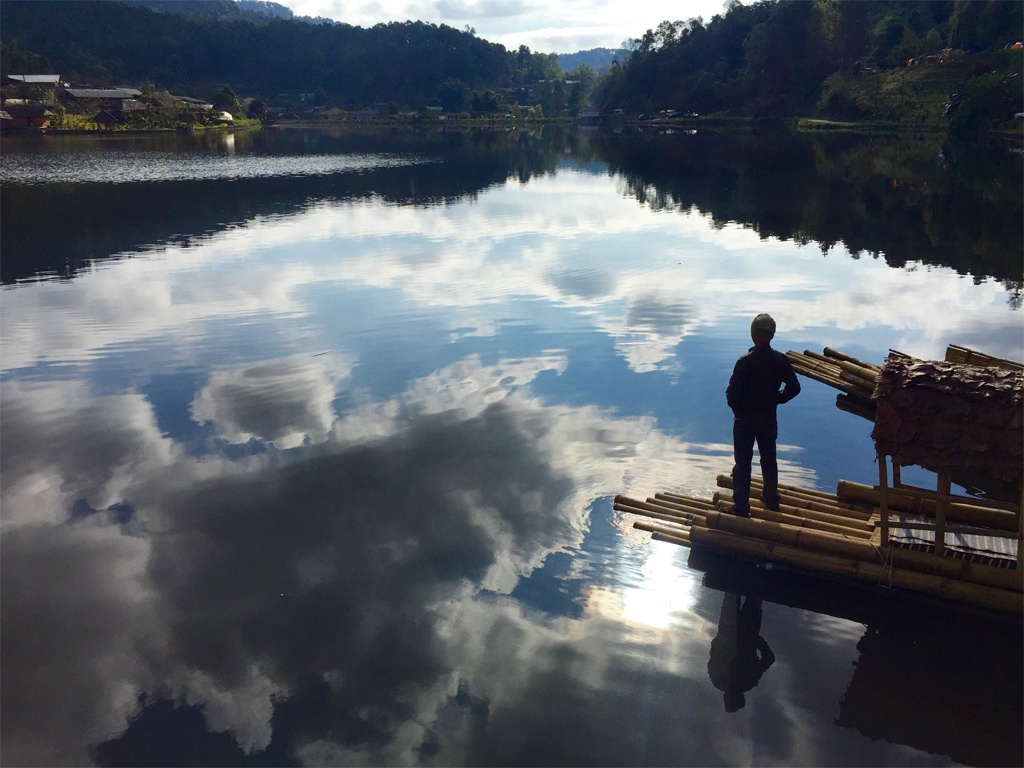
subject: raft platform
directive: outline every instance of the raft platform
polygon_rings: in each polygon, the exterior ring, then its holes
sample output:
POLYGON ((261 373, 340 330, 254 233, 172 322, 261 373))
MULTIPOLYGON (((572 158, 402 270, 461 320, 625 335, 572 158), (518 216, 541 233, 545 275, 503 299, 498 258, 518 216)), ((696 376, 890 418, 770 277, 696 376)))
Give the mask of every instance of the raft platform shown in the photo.
POLYGON ((797 373, 842 391, 836 405, 871 420, 880 482, 872 487, 840 479, 835 494, 780 484, 781 505, 775 512, 760 502, 762 480, 751 478, 750 519, 723 511, 731 501, 732 477, 719 474, 716 484, 722 489, 709 499, 665 491, 643 501, 616 495, 615 510, 647 518, 633 526, 651 532, 654 540, 729 554, 760 563, 776 563, 808 573, 918 593, 987 609, 1024 613, 1024 370, 1022 364, 950 344, 944 361, 922 361, 893 349, 881 367, 827 347, 821 353, 788 351, 787 356, 797 373), (987 478, 1009 490, 998 499, 953 495, 951 488, 953 473, 987 478), (903 484, 900 472, 902 466, 919 466, 937 474, 935 490, 903 484))
POLYGON ((746 561, 777 564, 804 574, 833 577, 892 590, 905 590, 1000 612, 1024 612, 1024 570, 1020 567, 1019 530, 1020 507, 966 497, 949 497, 946 504, 945 546, 939 555, 934 548, 936 493, 910 487, 888 488, 889 525, 883 525, 879 488, 840 480, 835 494, 788 485, 780 485, 780 510, 770 510, 760 501, 761 483, 752 477, 749 519, 720 511, 718 506, 732 503, 732 476, 718 475, 717 483, 721 489, 710 499, 664 491, 642 500, 616 495, 613 509, 639 517, 633 527, 652 533, 652 540, 737 556, 746 561), (931 528, 932 546, 922 536, 921 527, 931 528))

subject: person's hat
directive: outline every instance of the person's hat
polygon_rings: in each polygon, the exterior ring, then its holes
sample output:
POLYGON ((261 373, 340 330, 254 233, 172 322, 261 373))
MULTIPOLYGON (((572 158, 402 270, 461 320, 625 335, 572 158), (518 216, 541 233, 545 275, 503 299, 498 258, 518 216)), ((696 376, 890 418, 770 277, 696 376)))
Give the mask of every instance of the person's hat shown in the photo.
POLYGON ((764 313, 756 315, 751 324, 751 334, 752 338, 770 340, 775 335, 776 327, 776 323, 770 315, 764 313))

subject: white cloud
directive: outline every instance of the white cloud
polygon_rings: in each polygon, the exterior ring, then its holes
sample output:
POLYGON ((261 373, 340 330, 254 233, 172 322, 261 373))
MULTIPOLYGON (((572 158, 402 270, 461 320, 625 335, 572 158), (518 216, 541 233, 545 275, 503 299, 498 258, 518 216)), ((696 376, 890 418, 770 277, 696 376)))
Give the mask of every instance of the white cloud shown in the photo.
POLYGON ((191 408, 193 418, 200 423, 213 421, 218 435, 233 443, 245 443, 255 437, 284 449, 299 446, 307 439, 315 443, 324 441, 335 418, 332 404, 338 383, 350 375, 353 360, 341 355, 327 355, 316 358, 297 355, 232 369, 215 371, 203 389, 196 395, 191 408))
POLYGON ((596 47, 618 47, 625 39, 638 37, 664 20, 684 20, 700 16, 707 22, 715 15, 723 12, 724 3, 717 0, 683 0, 679 2, 664 0, 642 0, 638 3, 626 3, 619 0, 606 0, 597 3, 574 0, 558 3, 545 3, 523 0, 388 0, 283 0, 298 15, 319 16, 365 27, 381 22, 415 20, 444 24, 459 29, 467 25, 474 27, 478 36, 514 50, 524 43, 537 53, 571 53, 596 47))

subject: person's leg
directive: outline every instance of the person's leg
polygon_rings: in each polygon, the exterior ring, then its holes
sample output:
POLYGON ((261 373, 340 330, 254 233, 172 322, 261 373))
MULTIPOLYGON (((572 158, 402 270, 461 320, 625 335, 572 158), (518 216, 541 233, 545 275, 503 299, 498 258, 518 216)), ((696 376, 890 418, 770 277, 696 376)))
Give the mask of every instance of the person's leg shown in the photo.
POLYGON ((773 420, 759 425, 756 434, 756 440, 760 457, 760 464, 762 472, 763 488, 761 499, 769 509, 778 510, 780 503, 780 498, 778 490, 778 469, 776 451, 777 429, 777 421, 773 420))
POLYGON ((751 466, 755 437, 755 432, 750 422, 735 418, 733 427, 734 449, 733 486, 734 512, 749 516, 749 498, 751 475, 751 466))

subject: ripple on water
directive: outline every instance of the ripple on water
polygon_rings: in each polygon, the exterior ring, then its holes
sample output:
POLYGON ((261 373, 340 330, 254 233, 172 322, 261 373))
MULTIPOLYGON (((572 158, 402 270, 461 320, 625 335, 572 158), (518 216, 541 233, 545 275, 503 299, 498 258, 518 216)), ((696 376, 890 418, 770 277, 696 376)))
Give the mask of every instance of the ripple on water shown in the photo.
POLYGON ((100 153, 82 151, 47 155, 28 153, 5 153, 0 162, 0 182, 33 185, 56 183, 126 183, 220 179, 241 179, 288 176, 321 176, 342 173, 362 173, 372 170, 420 165, 433 162, 427 158, 405 155, 379 153, 344 155, 337 154, 268 156, 250 155, 216 155, 205 153, 115 151, 100 153))

